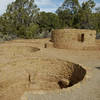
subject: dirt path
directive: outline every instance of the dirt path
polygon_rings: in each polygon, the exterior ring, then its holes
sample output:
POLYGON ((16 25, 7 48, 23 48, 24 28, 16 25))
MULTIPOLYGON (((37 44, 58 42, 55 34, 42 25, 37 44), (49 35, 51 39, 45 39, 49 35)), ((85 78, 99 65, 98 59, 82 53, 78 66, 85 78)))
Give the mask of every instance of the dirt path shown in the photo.
MULTIPOLYGON (((53 48, 49 48, 45 49, 44 46, 45 43, 48 42, 48 39, 42 39, 40 40, 16 40, 0 44, 0 71, 8 71, 8 76, 9 74, 9 72, 19 70, 18 68, 19 66, 21 67, 27 65, 24 61, 25 60, 26 61, 35 57, 44 58, 48 58, 53 59, 55 58, 69 61, 80 64, 86 67, 88 71, 88 73, 85 80, 70 88, 60 91, 60 93, 52 92, 51 92, 44 94, 44 92, 42 92, 39 94, 37 94, 33 92, 32 91, 24 94, 24 95, 26 99, 22 99, 25 100, 100 100, 100 51, 82 51, 66 50, 53 48), (34 53, 31 52, 31 48, 25 49, 24 48, 22 52, 19 48, 18 50, 19 47, 15 48, 15 46, 28 47, 36 47, 40 49, 41 50, 34 53), (22 60, 23 60, 23 62, 21 62, 22 60), (12 49, 10 48, 13 47, 12 49), (13 53, 12 51, 13 48, 13 53), (17 64, 18 66, 15 65, 17 64)), ((0 92, 0 100, 10 100, 15 100, 14 97, 13 92, 14 91, 10 91, 12 94, 13 99, 12 98, 10 99, 9 98, 7 99, 7 96, 3 95, 2 96, 2 92, 0 92)), ((0 79, 3 79, 3 77, 7 77, 2 74, 0 74, 4 76, 0 79)), ((11 78, 12 76, 15 73, 12 73, 11 78)), ((19 98, 16 99, 16 100, 19 100, 19 98)), ((4 74, 6 74, 5 72, 4 74)), ((7 92, 6 93, 7 95, 7 92)))

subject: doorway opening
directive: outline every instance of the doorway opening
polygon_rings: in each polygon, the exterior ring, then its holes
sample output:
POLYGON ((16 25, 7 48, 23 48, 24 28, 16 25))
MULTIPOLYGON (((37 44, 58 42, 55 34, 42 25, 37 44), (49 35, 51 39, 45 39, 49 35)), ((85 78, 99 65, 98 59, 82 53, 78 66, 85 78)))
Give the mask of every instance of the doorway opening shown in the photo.
POLYGON ((84 42, 84 34, 81 34, 81 42, 84 42))

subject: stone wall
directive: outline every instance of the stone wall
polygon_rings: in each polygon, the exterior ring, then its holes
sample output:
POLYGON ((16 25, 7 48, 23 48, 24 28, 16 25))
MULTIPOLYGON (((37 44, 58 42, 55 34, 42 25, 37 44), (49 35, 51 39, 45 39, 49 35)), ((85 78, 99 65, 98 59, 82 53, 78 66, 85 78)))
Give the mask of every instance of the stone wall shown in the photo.
POLYGON ((54 47, 59 48, 65 49, 69 48, 76 49, 84 49, 86 47, 87 49, 88 46, 95 45, 96 35, 96 31, 92 30, 88 30, 78 29, 57 29, 56 31, 55 29, 52 33, 51 41, 54 43, 54 47))

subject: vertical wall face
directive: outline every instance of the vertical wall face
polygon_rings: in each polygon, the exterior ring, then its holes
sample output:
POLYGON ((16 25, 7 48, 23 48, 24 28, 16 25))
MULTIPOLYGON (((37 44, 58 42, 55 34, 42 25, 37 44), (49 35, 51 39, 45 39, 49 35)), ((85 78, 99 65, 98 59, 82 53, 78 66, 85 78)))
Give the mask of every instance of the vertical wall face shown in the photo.
POLYGON ((80 49, 86 46, 88 46, 92 44, 95 44, 96 35, 96 31, 88 30, 73 29, 57 29, 59 30, 54 30, 52 33, 52 41, 54 42, 54 46, 57 48, 64 48, 62 49, 67 48, 71 48, 80 49))
POLYGON ((89 32, 81 32, 79 35, 79 41, 85 43, 90 44, 91 43, 95 43, 96 37, 96 32, 94 31, 95 32, 90 31, 92 32, 87 31, 89 32))
POLYGON ((86 33, 85 36, 85 42, 89 44, 91 44, 95 43, 96 37, 96 32, 95 31, 91 32, 93 31, 86 33))

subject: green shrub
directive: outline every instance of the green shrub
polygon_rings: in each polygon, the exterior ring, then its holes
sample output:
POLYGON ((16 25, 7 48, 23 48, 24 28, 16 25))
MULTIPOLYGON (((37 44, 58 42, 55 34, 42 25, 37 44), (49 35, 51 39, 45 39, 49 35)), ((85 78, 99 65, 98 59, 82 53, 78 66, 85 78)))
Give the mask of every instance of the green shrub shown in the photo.
POLYGON ((36 33, 37 35, 39 27, 37 24, 32 24, 26 29, 25 38, 34 38, 35 36, 36 33))

